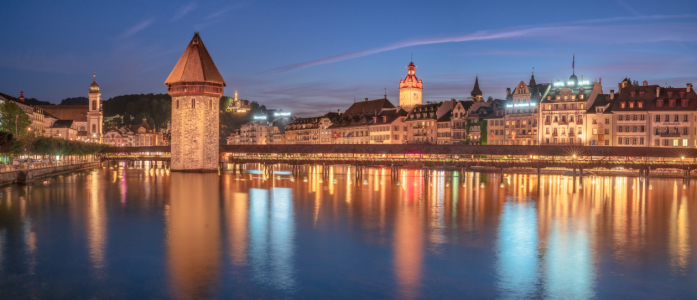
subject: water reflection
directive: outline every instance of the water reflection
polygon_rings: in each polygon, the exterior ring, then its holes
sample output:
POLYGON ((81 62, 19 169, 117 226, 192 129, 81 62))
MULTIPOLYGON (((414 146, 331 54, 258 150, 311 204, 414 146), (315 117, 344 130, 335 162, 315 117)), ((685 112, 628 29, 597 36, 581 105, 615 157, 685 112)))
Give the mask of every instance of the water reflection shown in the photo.
POLYGON ((293 208, 291 190, 287 188, 271 188, 271 197, 269 197, 269 190, 252 188, 250 192, 250 254, 253 274, 253 278, 260 284, 267 285, 280 290, 290 291, 295 287, 294 270, 292 261, 294 253, 294 231, 293 208))
MULTIPOLYGON (((500 292, 505 298, 518 299, 533 298, 537 292, 538 276, 538 245, 537 216, 535 210, 534 203, 519 203, 511 202, 504 205, 498 232, 497 255, 497 271, 499 279, 498 285, 500 292)), ((507 199, 507 201, 515 201, 515 199, 507 199)))
POLYGON ((424 252, 424 238, 423 219, 420 209, 420 196, 423 186, 423 177, 417 177, 419 171, 408 171, 403 180, 407 183, 404 187, 406 192, 398 204, 395 223, 394 246, 395 276, 397 279, 399 298, 404 299, 414 299, 420 296, 419 290, 421 285, 422 263, 424 252))
POLYGON ((269 177, 260 172, 211 174, 172 173, 146 165, 135 168, 117 167, 54 177, 49 185, 11 186, 0 188, 0 299, 10 298, 7 293, 38 298, 336 298, 388 298, 411 299, 434 298, 614 298, 697 297, 694 275, 697 260, 693 250, 696 246, 697 187, 677 180, 653 178, 651 190, 639 178, 589 176, 581 180, 557 175, 504 174, 415 170, 401 170, 393 183, 389 168, 366 169, 363 178, 355 178, 355 167, 333 166, 325 173, 322 166, 305 166, 299 176, 280 171, 269 177))
POLYGON ((100 272, 105 266, 105 253, 107 234, 107 219, 104 195, 103 194, 103 187, 100 186, 99 181, 100 174, 95 170, 87 177, 88 183, 86 187, 88 191, 87 207, 85 220, 86 220, 87 235, 89 259, 96 276, 100 277, 104 274, 100 272))
POLYGON ((173 293, 176 297, 184 299, 199 298, 211 298, 215 292, 214 288, 220 272, 221 240, 218 174, 199 174, 171 172, 170 199, 167 220, 167 247, 168 265, 173 293))

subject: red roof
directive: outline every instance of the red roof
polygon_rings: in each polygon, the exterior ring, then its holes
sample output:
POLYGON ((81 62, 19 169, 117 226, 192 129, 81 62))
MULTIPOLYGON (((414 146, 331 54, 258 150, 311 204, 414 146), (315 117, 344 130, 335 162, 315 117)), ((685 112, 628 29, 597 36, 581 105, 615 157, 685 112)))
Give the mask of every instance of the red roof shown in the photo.
POLYGON ((187 47, 179 60, 165 82, 165 84, 170 84, 178 82, 216 82, 226 85, 224 80, 219 72, 212 59, 205 47, 198 33, 196 33, 187 47))

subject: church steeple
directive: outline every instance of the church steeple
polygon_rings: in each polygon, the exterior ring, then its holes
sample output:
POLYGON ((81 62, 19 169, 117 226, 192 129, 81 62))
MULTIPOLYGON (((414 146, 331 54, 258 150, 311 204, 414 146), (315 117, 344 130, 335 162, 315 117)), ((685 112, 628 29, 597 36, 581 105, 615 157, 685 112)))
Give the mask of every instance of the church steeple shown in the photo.
POLYGON ((481 99, 483 94, 481 90, 480 89, 478 81, 478 76, 475 78, 475 82, 474 87, 471 93, 472 98, 476 98, 481 99))

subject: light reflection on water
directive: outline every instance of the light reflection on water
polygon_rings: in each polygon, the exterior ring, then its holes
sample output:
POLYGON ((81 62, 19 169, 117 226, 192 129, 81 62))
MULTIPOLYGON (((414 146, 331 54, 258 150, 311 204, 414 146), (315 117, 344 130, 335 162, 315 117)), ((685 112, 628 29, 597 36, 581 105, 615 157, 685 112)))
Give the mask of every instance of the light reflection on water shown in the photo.
POLYGON ((552 298, 556 299, 684 297, 697 297, 694 220, 697 216, 695 183, 683 186, 681 180, 652 178, 652 190, 636 177, 586 177, 582 184, 564 176, 543 176, 538 185, 538 176, 525 174, 492 174, 413 170, 402 170, 394 183, 387 169, 367 169, 364 178, 355 178, 355 167, 333 166, 323 178, 321 166, 311 166, 296 178, 286 171, 210 174, 176 173, 160 168, 108 168, 53 177, 47 185, 7 186, 0 189, 0 299, 25 298, 285 298, 341 297, 350 298, 552 298))

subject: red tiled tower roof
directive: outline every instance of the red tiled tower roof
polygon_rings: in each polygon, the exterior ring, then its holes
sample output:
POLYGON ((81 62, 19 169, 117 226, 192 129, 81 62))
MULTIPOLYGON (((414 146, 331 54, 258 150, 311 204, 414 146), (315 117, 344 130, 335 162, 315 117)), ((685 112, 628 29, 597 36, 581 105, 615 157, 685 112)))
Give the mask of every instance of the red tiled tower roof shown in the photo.
POLYGON ((415 70, 416 66, 415 66, 412 61, 408 66, 408 73, 407 77, 402 80, 400 80, 400 86, 398 87, 402 88, 413 87, 422 89, 423 87, 423 82, 415 76, 415 70))
POLYGON ((172 71, 165 82, 168 85, 179 82, 212 82, 219 83, 225 86, 227 85, 219 72, 197 32, 194 36, 172 71))

